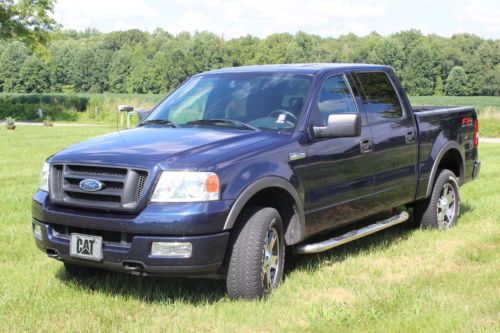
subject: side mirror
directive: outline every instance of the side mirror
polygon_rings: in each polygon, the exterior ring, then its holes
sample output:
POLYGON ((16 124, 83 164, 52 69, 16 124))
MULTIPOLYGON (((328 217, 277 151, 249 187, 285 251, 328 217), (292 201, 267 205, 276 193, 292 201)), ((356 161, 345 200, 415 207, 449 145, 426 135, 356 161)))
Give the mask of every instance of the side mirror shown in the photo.
POLYGON ((335 114, 329 115, 328 120, 327 126, 321 127, 313 127, 313 131, 316 138, 325 138, 348 137, 352 137, 359 136, 361 131, 361 116, 357 113, 351 113, 347 114, 335 114))
POLYGON ((151 110, 138 110, 136 112, 139 118, 139 123, 141 123, 148 117, 151 112, 151 110))

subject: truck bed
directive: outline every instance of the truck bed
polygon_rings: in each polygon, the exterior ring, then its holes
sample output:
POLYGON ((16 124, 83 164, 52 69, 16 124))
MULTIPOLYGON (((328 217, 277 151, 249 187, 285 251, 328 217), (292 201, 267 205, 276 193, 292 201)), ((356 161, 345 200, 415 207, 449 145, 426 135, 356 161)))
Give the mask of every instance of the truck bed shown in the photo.
POLYGON ((449 142, 455 142, 459 145, 458 149, 464 158, 463 162, 464 167, 459 178, 460 183, 462 184, 471 180, 474 162, 477 158, 477 148, 473 145, 474 135, 474 124, 477 120, 477 115, 474 106, 412 106, 419 130, 419 178, 416 198, 422 198, 429 194, 428 189, 429 179, 436 158, 439 154, 439 149, 449 142))

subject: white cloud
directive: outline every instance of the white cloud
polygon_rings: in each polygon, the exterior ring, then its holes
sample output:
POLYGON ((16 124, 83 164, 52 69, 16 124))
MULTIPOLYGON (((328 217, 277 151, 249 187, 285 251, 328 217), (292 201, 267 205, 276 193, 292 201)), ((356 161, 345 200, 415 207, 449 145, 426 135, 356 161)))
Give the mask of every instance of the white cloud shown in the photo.
POLYGON ((104 24, 108 24, 113 27, 118 27, 129 28, 135 24, 134 21, 145 19, 152 19, 158 17, 158 13, 153 10, 144 0, 87 0, 83 1, 65 0, 58 0, 55 7, 54 17, 56 21, 62 24, 64 28, 82 30, 89 27, 97 27, 104 24))
POLYGON ((465 31, 492 38, 500 38, 500 0, 421 0, 417 1, 411 0, 57 0, 54 17, 64 28, 82 30, 89 27, 94 27, 104 32, 136 28, 151 31, 158 27, 165 29, 172 33, 202 31, 210 31, 228 38, 237 37, 248 34, 265 37, 273 33, 285 32, 294 33, 300 30, 324 36, 337 36, 351 32, 361 35, 376 31, 382 34, 389 34, 405 29, 418 28, 426 34, 435 33, 442 35, 449 35, 458 30, 465 31))
POLYGON ((352 1, 332 0, 328 1, 310 0, 306 2, 299 0, 276 1, 266 0, 237 0, 226 2, 220 0, 214 1, 175 0, 180 9, 186 10, 185 14, 163 25, 167 30, 176 33, 182 31, 207 30, 223 35, 227 38, 236 37, 249 33, 262 37, 277 32, 294 32, 302 30, 312 33, 322 34, 327 31, 330 36, 332 31, 346 33, 351 31, 364 34, 371 31, 362 20, 369 18, 380 18, 385 16, 387 11, 387 1, 376 1, 370 0, 352 1))
POLYGON ((496 7, 493 3, 487 4, 482 3, 475 1, 466 4, 463 8, 458 11, 455 16, 458 21, 462 23, 466 23, 478 25, 482 28, 491 33, 500 34, 500 8, 497 1, 496 7))

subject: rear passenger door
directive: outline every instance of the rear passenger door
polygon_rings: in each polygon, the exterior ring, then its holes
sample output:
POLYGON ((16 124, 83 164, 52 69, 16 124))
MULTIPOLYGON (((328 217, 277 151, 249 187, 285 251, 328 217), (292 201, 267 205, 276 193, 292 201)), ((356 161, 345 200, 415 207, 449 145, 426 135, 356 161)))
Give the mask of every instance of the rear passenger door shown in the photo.
POLYGON ((407 101, 402 99, 395 89, 396 85, 393 83, 397 78, 382 71, 374 72, 356 72, 355 76, 362 92, 363 102, 372 136, 372 152, 367 166, 373 176, 372 194, 375 200, 372 201, 374 212, 381 211, 413 201, 416 187, 417 135, 415 123, 407 101))

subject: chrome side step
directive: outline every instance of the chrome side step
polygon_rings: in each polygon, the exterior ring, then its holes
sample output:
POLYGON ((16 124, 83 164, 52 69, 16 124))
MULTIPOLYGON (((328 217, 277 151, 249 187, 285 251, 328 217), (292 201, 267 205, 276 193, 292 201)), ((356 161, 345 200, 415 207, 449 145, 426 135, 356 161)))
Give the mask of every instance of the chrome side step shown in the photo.
POLYGON ((399 214, 390 218, 386 219, 356 230, 351 231, 343 235, 323 241, 317 243, 307 244, 303 244, 296 247, 296 253, 301 254, 312 254, 326 251, 349 242, 377 232, 408 220, 409 216, 407 212, 404 211, 399 214))

